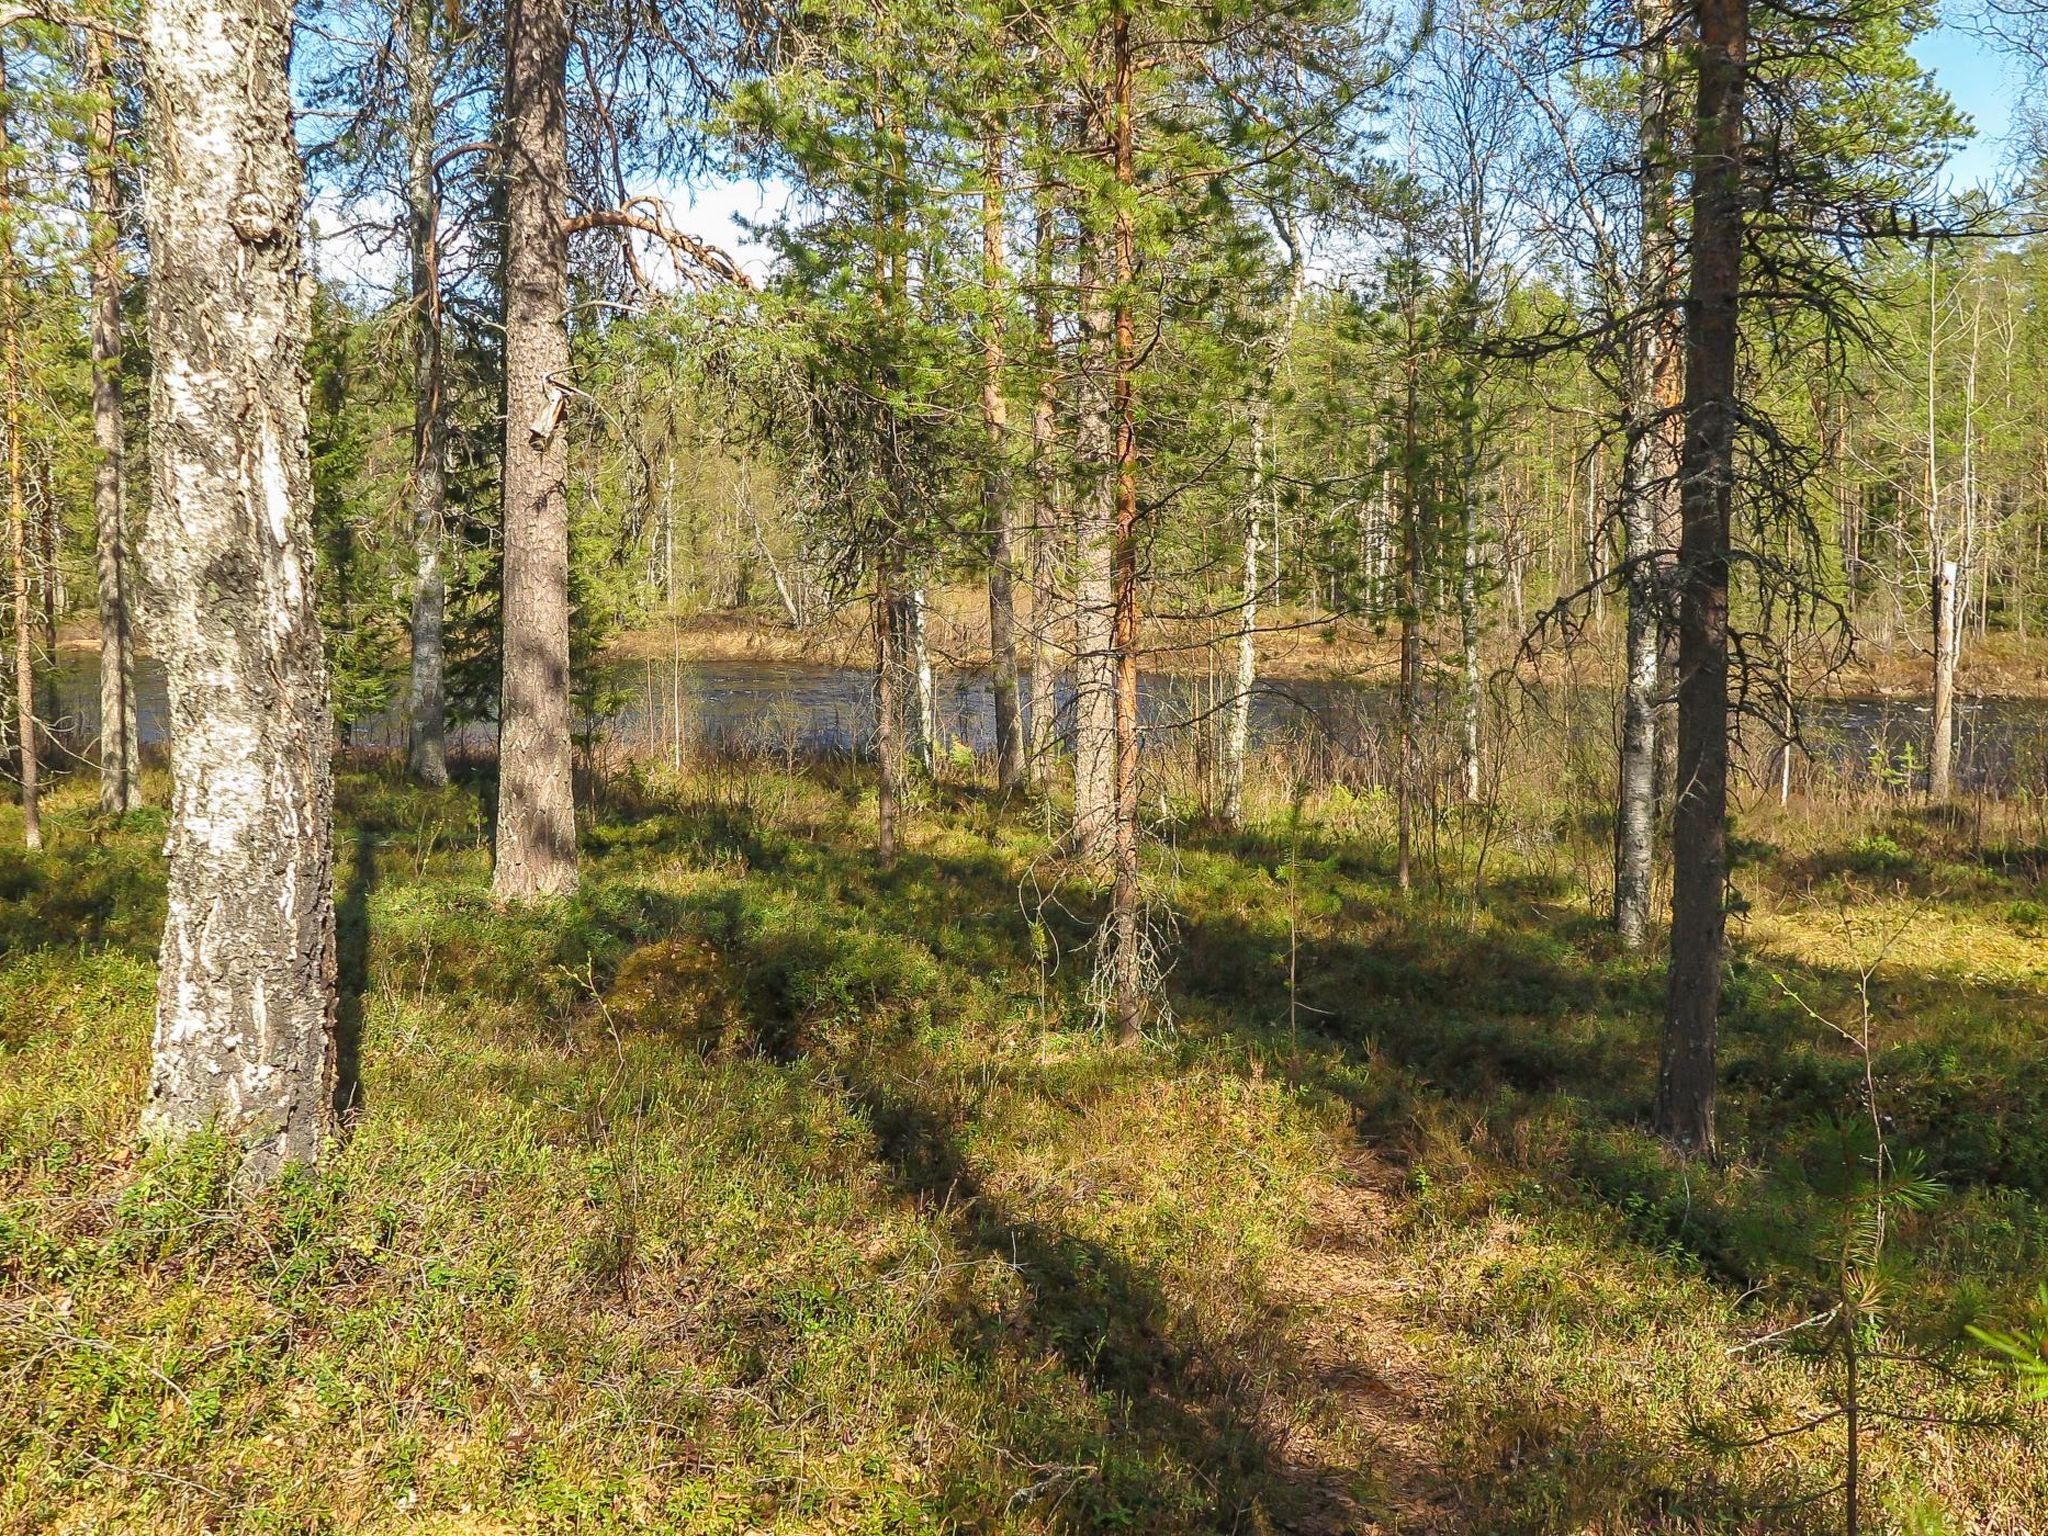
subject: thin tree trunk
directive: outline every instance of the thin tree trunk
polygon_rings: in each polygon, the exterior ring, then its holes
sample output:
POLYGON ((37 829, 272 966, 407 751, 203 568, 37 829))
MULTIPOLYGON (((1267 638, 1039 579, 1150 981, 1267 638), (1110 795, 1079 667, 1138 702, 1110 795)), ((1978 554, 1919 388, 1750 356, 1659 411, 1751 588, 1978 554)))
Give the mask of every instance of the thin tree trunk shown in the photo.
POLYGON ((407 201, 412 328, 413 459, 411 489, 415 576, 410 623, 408 765, 413 777, 428 785, 446 784, 444 656, 445 583, 442 565, 445 516, 445 453, 443 337, 440 288, 439 210, 434 165, 438 119, 432 0, 408 0, 405 12, 408 170, 407 201))
POLYGON ((336 968, 332 875, 332 723, 315 592, 306 408, 310 276, 300 245, 302 186, 288 88, 293 12, 286 0, 150 0, 144 11, 144 67, 150 111, 150 334, 154 366, 150 439, 154 500, 143 552, 168 688, 173 785, 166 922, 159 966, 153 1070, 141 1128, 158 1141, 213 1129, 241 1143, 243 1178, 260 1183, 288 1163, 316 1161, 334 1129, 336 968))
POLYGON ((1397 799, 1397 887, 1405 894, 1411 889, 1413 825, 1420 778, 1421 694, 1421 604, 1422 600, 1421 491, 1418 482, 1418 344, 1411 296, 1408 302, 1405 344, 1407 353, 1403 420, 1400 602, 1401 616, 1399 692, 1400 728, 1400 757, 1397 799))
POLYGON ((1954 693, 1957 664, 1957 563, 1944 560, 1937 563, 1931 603, 1934 638, 1934 657, 1929 784, 1930 797, 1938 801, 1947 800, 1953 793, 1954 693))
POLYGON ((904 605, 904 631, 914 668, 915 746, 920 763, 928 773, 936 767, 940 733, 934 671, 929 642, 929 604, 926 584, 921 579, 911 587, 904 605))
POLYGON ((1253 484, 1244 512, 1243 569, 1236 638, 1235 682, 1223 751, 1223 779, 1220 812, 1223 822, 1234 828, 1242 824, 1245 774, 1249 746, 1251 702, 1257 679, 1256 641, 1259 598, 1264 587, 1261 560, 1265 529, 1265 414, 1262 404, 1254 407, 1252 426, 1253 484))
POLYGON ((28 516, 23 479, 20 331, 15 256, 11 133, 7 119, 8 87, 4 51, 0 51, 0 238, 6 242, 0 253, 0 370, 4 370, 9 510, 9 549, 12 596, 16 721, 20 788, 25 848, 36 852, 44 846, 40 822, 39 761, 28 544, 28 516))
POLYGON ((1278 215, 1275 222, 1288 253, 1289 291, 1278 332, 1270 338, 1271 354, 1263 376, 1264 393, 1253 414, 1253 492, 1247 504, 1236 660, 1237 683, 1225 742, 1221 818, 1231 826, 1241 825, 1246 761, 1249 752, 1251 702, 1257 679, 1257 624, 1260 599, 1269 584, 1277 584, 1279 573, 1279 507, 1272 489, 1269 460, 1277 460, 1278 444, 1267 442, 1274 382, 1290 351, 1302 295, 1305 272, 1304 254, 1296 224, 1291 215, 1278 215), (1271 542, 1273 558, 1270 572, 1260 572, 1264 544, 1271 542))
POLYGON ((892 633, 896 625, 891 555, 886 549, 875 556, 872 607, 875 653, 876 697, 876 750, 878 777, 877 854, 884 869, 892 866, 896 857, 903 752, 900 736, 899 684, 892 633))
MULTIPOLYGON (((1058 557, 1055 443, 1059 383, 1054 339, 1055 213, 1051 192, 1042 177, 1035 208, 1034 251, 1036 287, 1033 318, 1036 353, 1041 372, 1032 418, 1033 552, 1031 623, 1033 651, 1030 709, 1032 774, 1042 784, 1057 743, 1059 650, 1054 631, 1058 606, 1059 570, 1063 563, 1058 557)), ((1038 128, 1041 144, 1049 149, 1052 141, 1051 108, 1040 107, 1038 128)))
POLYGON ((90 101, 88 180, 91 222, 91 301, 92 419, 95 448, 94 497, 100 656, 100 806, 116 816, 138 808, 141 800, 141 770, 135 706, 132 596, 125 514, 124 459, 125 440, 121 377, 122 344, 120 310, 123 275, 119 246, 120 196, 116 164, 115 82, 103 35, 90 27, 84 34, 85 88, 90 101))
POLYGON ((503 158, 507 185, 503 591, 502 608, 503 659, 494 894, 502 900, 528 900, 571 892, 578 882, 569 683, 568 531, 565 446, 560 428, 570 361, 567 328, 567 160, 564 92, 568 39, 562 0, 514 0, 507 19, 507 67, 503 158))
POLYGON ((1146 993, 1139 860, 1139 760, 1140 746, 1138 621, 1138 465, 1135 386, 1136 345, 1132 297, 1136 253, 1132 201, 1135 185, 1134 67, 1128 0, 1112 0, 1110 15, 1113 85, 1112 115, 1114 172, 1118 191, 1114 227, 1114 519, 1115 797, 1113 912, 1114 1006, 1118 1038, 1128 1043, 1139 1038, 1143 1025, 1146 993))
POLYGON ((984 131, 983 256, 985 301, 983 411, 989 461, 983 484, 984 506, 992 537, 988 584, 992 680, 998 784, 1006 790, 1022 786, 1026 773, 1024 729, 1015 631, 1013 566, 1015 506, 1007 464, 1007 406, 1003 389, 1005 353, 1004 147, 1002 121, 992 115, 984 131))
POLYGON ((1478 505, 1479 451, 1475 436, 1476 403, 1469 386, 1461 428, 1461 527, 1459 579, 1457 596, 1463 676, 1461 766, 1463 797, 1468 804, 1475 804, 1481 799, 1481 703, 1479 643, 1479 528, 1478 505))
POLYGON ((1657 809, 1676 723, 1664 702, 1672 661, 1664 595, 1672 549, 1677 541, 1677 419, 1682 389, 1682 337, 1674 334, 1675 239, 1672 158, 1675 108, 1669 32, 1674 18, 1668 0, 1642 0, 1637 9, 1642 61, 1638 90, 1641 236, 1635 298, 1647 313, 1631 361, 1628 437, 1624 446, 1622 527, 1627 568, 1623 716, 1618 783, 1613 921, 1624 948, 1639 948, 1649 933, 1657 809))
POLYGON ((1680 476, 1683 521, 1678 570, 1678 789, 1674 808, 1672 928, 1665 1027, 1654 1121, 1659 1134, 1688 1154, 1711 1155, 1715 1149, 1716 1048, 1725 945, 1727 846, 1728 710, 1728 588, 1743 227, 1741 159, 1749 20, 1747 0, 1696 0, 1698 73, 1690 284, 1686 313, 1685 431, 1680 476))
POLYGON ((1093 236, 1084 228, 1080 267, 1083 360, 1079 371, 1078 423, 1081 480, 1075 491, 1074 732, 1074 829, 1078 851, 1090 863, 1106 858, 1113 836, 1115 781, 1115 526, 1114 431, 1107 386, 1113 344, 1111 316, 1104 303, 1100 254, 1093 236))

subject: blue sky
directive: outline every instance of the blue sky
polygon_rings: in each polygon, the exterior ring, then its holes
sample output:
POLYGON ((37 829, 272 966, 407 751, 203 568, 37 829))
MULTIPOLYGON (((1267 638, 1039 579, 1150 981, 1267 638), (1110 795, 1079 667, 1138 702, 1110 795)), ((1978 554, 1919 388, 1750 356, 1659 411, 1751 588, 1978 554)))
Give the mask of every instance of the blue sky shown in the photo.
POLYGON ((1986 182, 2004 167, 2012 109, 2020 90, 2018 66, 1987 47, 1983 42, 1957 26, 1944 25, 1923 36, 1912 52, 1975 123, 1977 134, 1953 159, 1950 168, 1959 187, 1986 182))

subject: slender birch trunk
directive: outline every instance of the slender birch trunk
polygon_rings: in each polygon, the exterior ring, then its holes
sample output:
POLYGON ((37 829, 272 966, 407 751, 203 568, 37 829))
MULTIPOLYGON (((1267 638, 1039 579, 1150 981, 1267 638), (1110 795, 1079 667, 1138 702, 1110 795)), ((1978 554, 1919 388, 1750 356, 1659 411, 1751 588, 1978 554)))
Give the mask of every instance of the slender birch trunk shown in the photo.
POLYGON ((920 764, 929 774, 936 766, 940 735, 935 677, 929 642, 929 607, 927 586, 921 579, 911 587, 904 606, 904 629, 914 677, 915 747, 920 764))
POLYGON ((1249 747, 1251 703, 1257 680, 1257 631, 1259 600, 1263 590, 1262 555, 1266 522, 1265 454, 1265 412, 1262 404, 1255 406, 1252 423, 1254 483, 1245 508, 1241 588, 1236 639, 1235 680, 1224 743, 1220 816, 1232 828, 1242 824, 1246 763, 1249 747))
POLYGON ((984 335, 983 414, 989 460, 983 483, 984 510, 992 536, 988 584, 992 680, 998 784, 1005 790, 1021 787, 1026 777, 1025 736, 1015 632, 1014 594, 1015 508, 1007 462, 1007 407, 1003 387, 1007 273, 1005 253, 1005 134, 1000 118, 992 115, 984 129, 983 217, 984 335))
POLYGON ((36 714, 36 686, 29 563, 29 537, 22 444, 20 325, 15 257, 11 129, 8 120, 9 92, 4 51, 0 51, 0 238, 6 242, 0 253, 0 370, 4 370, 7 451, 9 552, 13 617, 15 706, 24 844, 30 852, 42 849, 39 782, 40 752, 36 714))
POLYGON ((1683 338, 1677 332, 1673 141, 1676 106, 1670 36, 1674 15, 1670 0, 1638 0, 1637 13, 1641 56, 1638 109, 1640 241, 1634 299, 1647 313, 1632 344, 1629 372, 1628 431, 1624 446, 1622 525, 1627 567, 1622 734, 1618 777, 1613 922, 1624 948, 1639 948, 1649 933, 1658 805, 1676 722, 1664 702, 1673 667, 1665 594, 1678 531, 1678 410, 1682 388, 1683 338))
POLYGON ((443 573, 445 510, 445 454, 443 331, 440 288, 439 204, 434 168, 438 116, 432 0, 408 0, 405 12, 408 176, 406 188, 412 336, 413 451, 411 501, 415 575, 410 622, 408 768, 417 781, 433 786, 447 783, 445 736, 445 581, 443 573))
POLYGON ((116 164, 115 80, 104 36, 95 28, 84 33, 85 89, 91 103, 87 172, 91 236, 91 296, 92 427, 96 453, 94 473, 95 540, 100 656, 100 806, 118 816, 140 806, 141 770, 134 688, 133 596, 125 515, 124 455, 125 437, 121 379, 122 345, 120 308, 123 274, 119 245, 120 194, 116 164))
POLYGON ((1953 792, 1954 696, 1958 646, 1957 562, 1942 559, 1937 563, 1931 598, 1934 639, 1934 657, 1929 784, 1930 796, 1937 801, 1949 799, 1953 792))
POLYGON ((1680 469, 1683 524, 1676 577, 1679 603, 1677 793, 1674 807, 1672 924, 1666 1015, 1654 1124, 1660 1135, 1690 1155, 1715 1152, 1716 1054, 1726 926, 1729 666, 1728 599, 1743 231, 1742 158, 1749 19, 1747 0, 1696 0, 1698 93, 1694 153, 1690 292, 1686 308, 1685 432, 1680 469))
POLYGON ((494 893, 501 900, 524 901, 571 892, 578 884, 569 684, 568 525, 565 446, 561 427, 570 361, 567 328, 567 155, 564 99, 568 36, 562 0, 513 0, 508 16, 503 159, 507 188, 503 490, 502 677, 494 893))
MULTIPOLYGON (((1060 567, 1056 501, 1056 430, 1059 383, 1054 334, 1055 212, 1051 191, 1042 177, 1035 201, 1034 254, 1036 286, 1033 307, 1034 338, 1040 375, 1032 420, 1033 554, 1031 621, 1033 660, 1030 683, 1031 771, 1035 780, 1044 783, 1058 740, 1058 679, 1062 664, 1055 628, 1059 605, 1060 567)), ((1041 144, 1049 148, 1052 141, 1051 108, 1040 107, 1038 129, 1041 144)))
POLYGON ((153 1067, 141 1128, 159 1141, 214 1128, 241 1144, 244 1179, 261 1182, 288 1163, 316 1161, 334 1129, 336 969, 332 874, 332 719, 314 591, 305 355, 313 279, 301 252, 302 183, 288 88, 293 12, 286 0, 150 0, 143 14, 152 175, 145 213, 150 250, 153 506, 143 550, 169 695, 172 779, 167 912, 160 962, 153 1067))
POLYGON ((1278 371, 1289 355, 1304 288, 1305 260, 1297 226, 1291 215, 1276 217, 1280 237, 1288 252, 1289 292, 1279 328, 1269 340, 1271 350, 1263 381, 1264 395, 1256 406, 1252 422, 1254 486, 1246 511, 1236 662, 1236 686, 1224 745, 1221 817, 1230 826, 1241 825, 1246 761, 1249 749, 1252 695, 1257 683, 1257 629, 1259 602, 1270 584, 1277 582, 1279 509, 1271 486, 1278 444, 1268 443, 1271 398, 1278 371), (1270 571, 1261 570, 1265 544, 1271 542, 1273 558, 1270 571))
POLYGON ((1107 858, 1113 835, 1115 786, 1116 666, 1114 652, 1115 598, 1115 525, 1114 430, 1108 388, 1113 346, 1113 324, 1102 287, 1101 258, 1096 239, 1084 227, 1080 267, 1083 360, 1079 373, 1078 420, 1080 483, 1075 487, 1074 678, 1074 827, 1077 850, 1092 863, 1107 858))
POLYGON ((897 851, 902 762, 900 690, 893 632, 896 626, 893 557, 885 548, 875 556, 871 607, 875 654, 876 731, 875 740, 878 786, 877 855, 884 869, 893 865, 897 851))

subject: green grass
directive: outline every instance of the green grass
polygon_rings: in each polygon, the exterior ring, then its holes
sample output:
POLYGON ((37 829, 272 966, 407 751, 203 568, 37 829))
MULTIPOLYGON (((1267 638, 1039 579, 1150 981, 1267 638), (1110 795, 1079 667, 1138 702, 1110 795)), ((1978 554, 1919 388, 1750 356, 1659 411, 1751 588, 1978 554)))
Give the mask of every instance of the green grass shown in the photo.
POLYGON ((2043 849, 2015 817, 1985 825, 1876 808, 1801 809, 1744 823, 1744 899, 1726 1030, 1728 1164, 1685 1170, 1645 1137, 1662 966, 1617 951, 1543 807, 1500 834, 1483 883, 1455 856, 1427 895, 1393 893, 1377 802, 1339 793, 1242 835, 1182 823, 1156 874, 1178 924, 1170 1025, 1136 1051, 1108 1044, 1087 1005, 1089 890, 1047 883, 1042 813, 954 785, 931 789, 896 870, 876 870, 859 781, 722 769, 679 784, 614 783, 588 821, 583 893, 545 912, 494 910, 479 798, 346 774, 339 831, 342 1027, 361 1086, 347 1141, 327 1167, 243 1200, 218 1146, 138 1158, 131 1136, 147 1067, 162 818, 101 821, 76 783, 52 797, 49 854, 29 861, 0 817, 0 1529, 4 1531, 1139 1531, 1796 1532, 1835 1529, 1836 1430, 1728 1447, 1824 1407, 1835 1367, 1770 1334, 1809 1313, 1824 1282, 1810 1250, 1829 1229, 1827 1123, 1855 1114, 1861 1067, 1814 1015, 1850 1019, 1873 935, 1902 930, 1875 976, 1879 1083, 1897 1147, 1922 1150, 1944 1193, 1889 1233, 1887 1351, 1936 1359, 1871 1363, 1876 1398, 1930 1417, 2003 1417, 1984 1430, 1881 1421, 1868 1432, 1869 1490, 1887 1529, 2022 1529, 2048 1501, 2037 1414, 1964 1339, 1968 1322, 2016 1317, 2048 1250, 2048 962, 2034 933, 2043 849))

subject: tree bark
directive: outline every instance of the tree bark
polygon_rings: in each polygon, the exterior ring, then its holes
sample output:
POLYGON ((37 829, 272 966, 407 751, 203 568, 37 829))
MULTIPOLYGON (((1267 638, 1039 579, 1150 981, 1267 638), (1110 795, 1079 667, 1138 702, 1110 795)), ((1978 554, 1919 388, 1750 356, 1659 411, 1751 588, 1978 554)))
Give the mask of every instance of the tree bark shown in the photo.
POLYGON ((1231 828, 1242 825, 1246 762, 1249 747, 1251 702, 1257 679, 1257 629, 1259 601, 1264 583, 1261 565, 1266 526, 1265 451, 1265 410, 1263 404, 1255 405, 1252 423, 1253 486, 1244 511, 1242 578, 1236 638, 1235 678, 1223 749, 1220 818, 1231 828))
POLYGON ((303 263, 300 234, 302 184, 288 88, 293 12, 286 0, 149 0, 144 19, 152 178, 145 212, 151 259, 149 319, 154 367, 150 440, 154 498, 143 554, 168 687, 172 773, 167 913, 160 961, 153 1068, 141 1129, 159 1141, 213 1128, 240 1143, 246 1181, 319 1158, 334 1128, 336 969, 332 876, 331 713, 315 596, 305 357, 313 276, 303 263))
POLYGON ((121 382, 122 344, 120 311, 123 274, 119 245, 120 193, 116 164, 115 81, 104 38, 96 28, 84 32, 85 90, 91 102, 87 174, 91 224, 91 296, 92 429, 96 452, 94 479, 95 536, 100 653, 100 806, 116 816, 138 808, 141 800, 141 769, 135 705, 133 620, 124 485, 125 430, 121 382))
POLYGON ((442 564, 445 521, 445 454, 443 331, 440 291, 439 203, 435 171, 438 119, 432 5, 429 0, 408 0, 405 12, 408 176, 406 189, 412 337, 413 452, 411 502, 415 573, 410 623, 408 769, 419 782, 435 786, 447 783, 445 735, 445 581, 442 564))
POLYGON ((4 50, 0 50, 0 236, 6 243, 0 254, 0 370, 4 370, 5 415, 7 450, 9 553, 12 596, 16 730, 24 844, 30 852, 42 849, 39 784, 40 750, 37 726, 31 584, 29 573, 29 537, 22 445, 20 326, 15 254, 11 132, 7 119, 8 88, 4 50))
POLYGON ((1954 696, 1959 632, 1956 597, 1957 563, 1937 558, 1931 603, 1934 637, 1934 657, 1929 784, 1930 797, 1938 801, 1949 799, 1953 791, 1954 696))
POLYGON ((1127 0, 1111 0, 1113 165, 1118 194, 1114 223, 1114 579, 1113 641, 1115 672, 1115 748, 1113 925, 1114 1003, 1117 1036, 1128 1044, 1142 1033, 1147 993, 1140 880, 1139 761, 1141 743, 1138 586, 1138 453, 1136 435, 1136 346, 1132 291, 1136 256, 1132 200, 1135 190, 1135 70, 1127 0))
POLYGON ((983 482, 984 510, 992 536, 988 583, 992 680, 998 785, 1005 790, 1021 787, 1026 775, 1024 724, 1015 636, 1014 590, 1015 508, 1007 462, 1007 406, 1004 394, 1006 271, 1004 243, 1004 146, 1001 120, 992 116, 985 129, 983 194, 984 342, 983 413, 989 459, 983 482))
POLYGON ((513 0, 507 19, 504 161, 507 190, 507 239, 504 305, 506 410, 503 473, 502 681, 494 894, 502 900, 528 900, 572 892, 578 881, 571 740, 566 455, 561 426, 570 361, 567 327, 567 160, 564 100, 568 39, 562 0, 513 0))
POLYGON ((1728 591, 1743 230, 1743 126, 1749 20, 1747 0, 1697 0, 1698 98, 1694 145, 1691 271, 1686 313, 1685 429, 1680 468, 1682 527, 1676 579, 1679 615, 1677 784, 1673 833, 1673 903, 1665 1026, 1654 1123, 1659 1134, 1690 1156, 1715 1152, 1716 1045, 1725 945, 1727 856, 1728 696, 1728 591))
POLYGON ((875 651, 876 697, 876 750, 878 779, 877 855, 884 869, 893 865, 896 856, 902 765, 900 686, 893 633, 896 601, 893 589, 892 555, 886 548, 875 555, 872 611, 875 651))
MULTIPOLYGON (((1057 743, 1059 649, 1054 632, 1062 561, 1058 558, 1055 443, 1059 389, 1052 295, 1055 272, 1055 213, 1050 189, 1041 177, 1035 208, 1034 251, 1036 286, 1033 321, 1040 376, 1032 420, 1033 552, 1031 635, 1033 650, 1030 708, 1031 775, 1042 784, 1057 743)), ((1051 108, 1042 106, 1039 112, 1039 140, 1048 151, 1052 145, 1051 108)))
POLYGON ((1083 228, 1080 268, 1082 327, 1077 429, 1080 464, 1074 499, 1075 551, 1074 612, 1074 828, 1077 851, 1094 864, 1106 858, 1113 836, 1115 785, 1115 529, 1114 432, 1108 388, 1113 348, 1113 321, 1102 290, 1101 258, 1096 238, 1083 228))
POLYGON ((1683 336, 1676 335, 1673 141, 1675 108, 1669 35, 1674 17, 1668 0, 1640 0, 1637 10, 1641 58, 1638 91, 1638 190, 1641 230, 1634 298, 1644 312, 1630 361, 1627 439, 1624 446, 1622 523, 1627 571, 1622 735, 1618 778, 1613 921, 1624 948, 1640 948, 1649 931, 1658 803, 1675 722, 1663 701, 1672 668, 1665 592, 1678 530, 1677 424, 1682 391, 1683 336))

